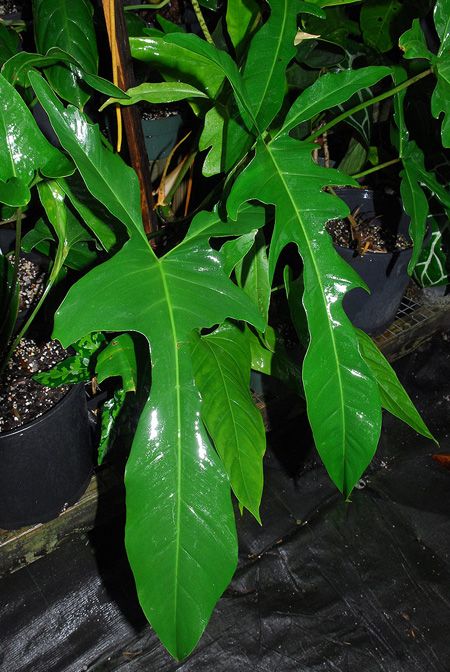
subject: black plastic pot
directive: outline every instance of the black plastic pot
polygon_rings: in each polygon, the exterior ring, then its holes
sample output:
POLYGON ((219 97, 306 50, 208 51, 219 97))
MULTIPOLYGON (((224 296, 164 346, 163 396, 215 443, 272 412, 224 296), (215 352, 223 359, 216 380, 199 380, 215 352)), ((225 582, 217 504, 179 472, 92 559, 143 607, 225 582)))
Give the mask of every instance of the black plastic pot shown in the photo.
POLYGON ((81 496, 89 483, 93 468, 93 456, 90 427, 87 410, 84 385, 76 385, 51 409, 34 421, 16 429, 0 433, 0 528, 13 529, 47 521, 56 517, 66 508, 76 502, 81 496))
MULTIPOLYGON (((357 288, 346 294, 343 303, 344 309, 354 325, 371 335, 382 334, 394 320, 399 306, 409 281, 407 268, 412 255, 412 247, 392 253, 368 252, 361 256, 350 249, 335 245, 336 250, 358 273, 370 289, 370 295, 364 290, 357 288)), ((403 210, 399 201, 396 197, 374 192, 367 189, 352 189, 335 189, 336 193, 345 201, 353 212, 357 207, 363 218, 382 217, 384 223, 388 223, 394 233, 400 233, 408 238, 409 217, 403 210)))

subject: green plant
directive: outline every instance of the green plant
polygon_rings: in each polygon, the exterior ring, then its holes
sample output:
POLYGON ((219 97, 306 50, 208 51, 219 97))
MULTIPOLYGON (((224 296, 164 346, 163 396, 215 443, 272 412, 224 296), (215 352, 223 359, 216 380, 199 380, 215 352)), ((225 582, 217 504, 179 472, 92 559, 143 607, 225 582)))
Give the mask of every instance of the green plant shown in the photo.
POLYGON ((53 0, 35 0, 33 7, 35 45, 45 53, 20 51, 19 28, 23 33, 25 22, 0 22, 0 60, 3 65, 0 83, 2 102, 0 110, 2 143, 0 174, 0 202, 2 206, 2 224, 15 226, 16 239, 14 254, 1 254, 0 269, 2 288, 2 323, 0 329, 0 366, 3 370, 21 338, 25 335, 51 290, 68 269, 79 273, 96 263, 102 249, 106 252, 116 243, 114 228, 103 222, 89 207, 89 199, 85 187, 76 180, 74 164, 66 155, 47 140, 33 115, 36 102, 26 75, 31 68, 42 68, 51 86, 63 99, 82 107, 88 102, 92 90, 123 95, 118 89, 97 75, 98 58, 92 7, 88 1, 78 3, 75 13, 71 10, 72 21, 67 21, 69 3, 60 3, 53 0), (49 258, 49 269, 45 289, 20 329, 17 324, 19 286, 17 276, 20 250, 28 252, 35 248, 49 258), (34 193, 38 195, 43 216, 37 219, 33 214, 39 210, 34 193), (28 232, 23 236, 23 221, 26 216, 28 232))
MULTIPOLYGON (((445 200, 449 194, 423 167, 420 151, 408 139, 402 113, 403 91, 426 76, 437 76, 439 91, 433 113, 439 114, 447 96, 445 48, 431 67, 404 81, 391 67, 373 66, 327 73, 304 89, 291 105, 286 98, 286 70, 294 57, 298 13, 324 16, 320 7, 328 2, 270 2, 270 14, 264 22, 257 3, 229 0, 225 20, 234 56, 193 34, 173 33, 131 39, 134 57, 153 61, 168 82, 143 85, 109 101, 129 105, 141 100, 160 102, 185 99, 193 101, 204 124, 199 147, 206 152, 204 175, 221 175, 221 197, 210 210, 197 213, 182 241, 158 256, 143 233, 137 176, 106 144, 100 132, 78 108, 64 105, 43 77, 29 69, 27 76, 63 147, 75 165, 90 194, 126 227, 128 239, 119 251, 84 275, 71 289, 56 314, 54 335, 66 346, 93 332, 140 332, 148 341, 151 364, 150 392, 139 421, 126 469, 126 547, 144 612, 169 652, 178 659, 187 656, 200 638, 216 602, 231 579, 237 562, 237 543, 230 487, 242 509, 248 509, 258 520, 263 481, 264 429, 249 392, 250 367, 281 372, 276 332, 268 325, 273 280, 284 248, 292 242, 298 249, 302 271, 297 279, 289 268, 282 269, 294 324, 305 347, 302 364, 302 388, 317 449, 334 483, 347 498, 375 453, 381 428, 381 408, 385 408, 430 439, 431 435, 385 359, 366 335, 354 329, 341 306, 345 293, 363 283, 336 253, 324 225, 329 219, 349 214, 344 202, 325 189, 340 185, 358 185, 354 178, 336 170, 318 166, 312 159, 315 138, 358 111, 350 108, 319 127, 316 123, 360 91, 392 76, 396 86, 358 104, 360 109, 395 95, 400 151, 405 173, 404 204, 412 218, 411 232, 417 260, 423 235, 422 183, 445 200)), ((437 0, 434 18, 444 46, 450 34, 443 19, 449 0, 437 0)), ((448 144, 446 124, 442 139, 448 144)))

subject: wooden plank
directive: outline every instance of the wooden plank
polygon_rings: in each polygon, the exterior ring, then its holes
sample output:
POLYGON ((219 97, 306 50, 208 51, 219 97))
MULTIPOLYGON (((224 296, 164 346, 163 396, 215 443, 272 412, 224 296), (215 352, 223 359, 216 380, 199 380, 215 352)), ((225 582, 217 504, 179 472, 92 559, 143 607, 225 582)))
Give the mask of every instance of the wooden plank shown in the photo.
POLYGON ((113 467, 109 466, 100 470, 93 477, 84 495, 77 503, 60 514, 57 518, 46 523, 42 523, 12 531, 0 530, 0 577, 15 571, 48 554, 61 544, 64 539, 77 530, 87 531, 120 513, 121 507, 117 504, 123 490, 122 480, 113 467), (102 506, 99 508, 99 492, 102 499, 102 506))

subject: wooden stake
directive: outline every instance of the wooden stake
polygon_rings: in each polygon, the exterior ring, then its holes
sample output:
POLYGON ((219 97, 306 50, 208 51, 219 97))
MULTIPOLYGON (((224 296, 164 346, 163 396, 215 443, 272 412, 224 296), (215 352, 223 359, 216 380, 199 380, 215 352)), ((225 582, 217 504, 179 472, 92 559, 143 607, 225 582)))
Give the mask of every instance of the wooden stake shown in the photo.
MULTIPOLYGON (((149 234, 156 231, 156 217, 154 213, 150 171, 142 128, 140 115, 138 109, 132 105, 120 108, 119 112, 123 121, 131 163, 139 178, 141 194, 141 208, 145 232, 149 234)), ((125 19, 121 0, 102 0, 104 14, 112 57, 113 78, 119 87, 125 90, 135 85, 133 68, 125 19)), ((118 114, 118 132, 120 137, 120 123, 118 114)))

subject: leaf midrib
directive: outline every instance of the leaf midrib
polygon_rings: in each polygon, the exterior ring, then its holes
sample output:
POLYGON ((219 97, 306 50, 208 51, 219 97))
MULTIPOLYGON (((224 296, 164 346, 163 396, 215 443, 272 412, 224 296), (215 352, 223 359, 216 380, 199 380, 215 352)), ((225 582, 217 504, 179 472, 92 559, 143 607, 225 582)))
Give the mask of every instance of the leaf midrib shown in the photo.
MULTIPOLYGON (((270 145, 263 145, 267 151, 278 174, 289 200, 296 215, 304 235, 312 265, 314 269, 318 284, 321 290, 321 296, 324 297, 324 287, 321 281, 321 275, 304 225, 298 211, 290 190, 279 167, 275 158, 271 151, 270 145)), ((343 467, 343 484, 345 487, 346 481, 345 438, 346 432, 345 408, 342 377, 338 361, 338 355, 334 333, 331 327, 326 306, 326 302, 324 298, 323 305, 324 312, 327 316, 326 323, 332 344, 336 363, 336 369, 341 402, 342 432, 341 441, 342 445, 343 467)), ((308 347, 305 360, 311 346, 311 342, 308 347)))
POLYGON ((181 543, 180 539, 181 503, 181 459, 182 455, 181 438, 181 405, 180 382, 180 372, 179 357, 177 345, 177 336, 175 319, 171 299, 170 291, 167 282, 166 276, 162 262, 158 260, 157 265, 160 275, 171 328, 172 342, 174 352, 175 370, 176 411, 177 423, 177 442, 176 449, 177 461, 176 484, 177 491, 176 495, 176 528, 175 549, 174 572, 174 606, 173 610, 174 620, 174 632, 178 631, 177 625, 178 595, 178 582, 180 558, 180 551, 181 543))

